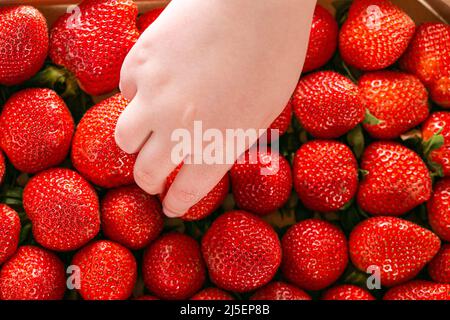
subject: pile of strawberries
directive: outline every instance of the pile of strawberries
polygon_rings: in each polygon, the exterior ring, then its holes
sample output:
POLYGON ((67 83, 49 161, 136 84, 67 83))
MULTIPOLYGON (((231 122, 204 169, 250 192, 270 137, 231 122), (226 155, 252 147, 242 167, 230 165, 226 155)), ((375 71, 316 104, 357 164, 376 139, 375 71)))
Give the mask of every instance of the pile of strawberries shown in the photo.
MULTIPOLYGON (((333 300, 414 299, 450 300, 450 243, 450 198, 450 109, 450 70, 450 26, 443 23, 425 23, 417 26, 405 12, 387 0, 349 0, 334 17, 320 5, 316 7, 305 68, 291 101, 272 127, 281 130, 280 151, 260 151, 257 163, 246 161, 235 165, 219 184, 181 219, 166 219, 161 210, 161 198, 148 195, 133 183, 133 168, 136 157, 120 150, 113 139, 117 119, 128 103, 121 95, 110 93, 118 87, 120 70, 124 57, 142 33, 162 12, 161 8, 140 16, 133 0, 84 0, 78 7, 83 14, 79 21, 70 14, 62 15, 50 29, 41 12, 30 6, 0 7, 0 113, 0 299, 179 299, 212 300, 250 299, 333 300), (109 93, 109 97, 92 106, 91 97, 109 93), (261 169, 273 170, 273 163, 279 164, 274 175, 263 175, 261 169)), ((168 189, 177 172, 167 179, 168 189)))

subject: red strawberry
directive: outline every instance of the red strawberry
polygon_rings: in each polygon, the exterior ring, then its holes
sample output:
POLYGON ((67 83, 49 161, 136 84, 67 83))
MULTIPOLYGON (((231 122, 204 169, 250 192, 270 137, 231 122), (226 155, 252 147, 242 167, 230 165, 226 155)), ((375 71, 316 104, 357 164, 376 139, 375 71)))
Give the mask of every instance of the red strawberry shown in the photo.
POLYGON ((249 149, 237 162, 231 169, 230 174, 234 198, 239 208, 261 215, 266 215, 278 209, 284 205, 291 195, 292 183, 292 175, 289 163, 283 156, 269 149, 265 150, 249 149))
POLYGON ((4 156, 1 150, 0 151, 0 186, 3 182, 3 180, 5 176, 6 170, 6 164, 4 156))
POLYGON ((405 51, 415 31, 415 23, 407 14, 387 0, 355 0, 350 8, 348 17, 341 29, 339 37, 339 46, 342 59, 349 65, 364 70, 378 70, 383 69, 395 63, 405 51))
POLYGON ((283 282, 273 282, 258 290, 249 300, 312 300, 310 296, 304 291, 290 284, 283 282))
POLYGON ((217 288, 211 287, 212 288, 207 288, 202 290, 193 296, 190 300, 223 300, 221 301, 230 300, 234 300, 233 296, 232 296, 228 293, 222 290, 217 288))
POLYGON ((137 155, 129 155, 123 151, 116 145, 114 135, 116 123, 122 111, 126 108, 128 102, 121 94, 117 94, 96 105, 87 111, 81 120, 76 130, 72 145, 72 151, 71 158, 74 166, 84 177, 93 183, 102 187, 111 188, 134 183, 133 173, 133 169, 137 155))
POLYGON ((430 200, 427 204, 428 214, 428 220, 434 232, 442 239, 446 241, 450 241, 450 178, 446 178, 438 182, 434 187, 434 191, 432 196, 430 200))
POLYGON ((29 173, 34 173, 59 164, 67 156, 74 130, 74 123, 71 114, 63 100, 53 91, 49 89, 26 89, 15 94, 7 101, 0 116, 0 147, 7 155, 11 162, 18 170, 29 173))
POLYGON ((201 254, 200 248, 197 242, 192 238, 184 234, 174 232, 164 235, 150 245, 144 254, 143 265, 143 274, 145 286, 152 292, 159 297, 164 299, 179 300, 186 299, 192 296, 202 287, 205 280, 205 266, 201 254))
POLYGON ((353 263, 357 268, 364 272, 371 266, 377 266, 380 272, 382 284, 389 287, 405 282, 414 278, 421 270, 436 254, 439 250, 440 246, 440 240, 434 233, 411 222, 394 217, 374 217, 363 221, 354 228, 350 236, 349 241, 350 256, 353 263))
POLYGON ((364 123, 364 127, 372 137, 379 139, 394 139, 423 122, 428 116, 429 112, 428 99, 428 94, 426 89, 419 79, 414 76, 405 73, 389 71, 381 71, 364 74, 359 81, 359 87, 364 107, 375 117, 380 120, 379 124, 364 123))
POLYGON ((419 77, 425 84, 430 91, 431 97, 436 103, 446 108, 450 108, 450 26, 443 23, 424 23, 417 28, 417 31, 407 51, 400 61, 401 68, 419 77))
POLYGON ((63 298, 66 286, 65 271, 64 266, 57 256, 50 252, 35 246, 21 246, 17 251, 13 257, 4 264, 0 271, 0 300, 59 300, 63 298))
POLYGON ((315 10, 311 27, 309 43, 308 49, 303 69, 304 73, 320 68, 328 62, 336 51, 338 39, 338 25, 333 16, 325 9, 321 5, 317 5, 315 10))
POLYGON ((132 0, 84 0, 78 6, 79 13, 67 13, 61 16, 52 27, 50 35, 50 57, 54 63, 64 66, 75 74, 84 91, 92 95, 100 95, 114 90, 119 84, 121 66, 128 52, 137 40, 139 36, 139 32, 136 26, 137 6, 132 0))
POLYGON ((291 123, 292 117, 292 101, 290 100, 283 111, 274 121, 268 129, 267 141, 265 142, 270 143, 271 141, 271 137, 270 130, 278 130, 278 135, 279 137, 286 133, 291 123))
POLYGON ((244 211, 232 211, 221 215, 215 220, 202 239, 202 251, 212 282, 222 289, 237 292, 248 292, 267 284, 274 276, 281 262, 281 246, 277 235, 269 224, 258 217, 244 211))
POLYGON ((435 281, 441 283, 446 283, 450 284, 450 244, 445 244, 438 253, 429 264, 428 269, 431 278, 435 281))
MULTIPOLYGON (((201 220, 205 218, 215 211, 221 205, 228 193, 229 189, 229 178, 227 173, 211 191, 202 199, 196 204, 187 211, 181 218, 186 221, 194 221, 201 220)), ((169 189, 176 177, 182 166, 181 164, 170 174, 166 181, 165 191, 159 196, 163 200, 169 189)))
POLYGON ((0 84, 7 85, 16 85, 27 80, 37 73, 42 66, 46 58, 49 44, 48 30, 46 20, 42 14, 36 9, 30 6, 10 6, 0 8, 0 27, 2 31, 0 42, 0 84))
POLYGON ((163 229, 163 215, 161 205, 157 199, 141 190, 138 186, 132 185, 111 190, 106 194, 101 203, 101 215, 102 229, 106 237, 114 241, 118 242, 131 249, 136 250, 146 247, 149 243, 157 238, 163 229))
POLYGON ((49 249, 57 251, 69 251, 77 249, 84 245, 98 234, 100 226, 100 216, 98 198, 94 189, 79 174, 72 170, 56 168, 43 171, 32 178, 26 185, 23 196, 23 205, 27 214, 32 221, 32 228, 34 237, 38 243, 49 249))
POLYGON ((79 267, 80 273, 80 288, 79 292, 84 300, 123 300, 128 298, 131 294, 135 284, 137 276, 137 267, 135 259, 131 252, 121 245, 111 241, 101 240, 92 243, 83 248, 75 254, 72 261, 72 265, 79 267))
POLYGON ((314 219, 308 219, 300 222, 291 227, 282 238, 283 258, 282 270, 285 278, 299 287, 309 290, 320 290, 334 283, 343 274, 348 262, 348 254, 347 241, 343 232, 335 226, 325 221, 314 219))
POLYGON ((159 16, 164 10, 164 8, 155 8, 139 16, 138 20, 137 21, 137 27, 140 33, 143 33, 159 16))
POLYGON ((450 176, 450 112, 436 112, 431 114, 427 121, 423 124, 422 131, 422 136, 424 141, 427 141, 432 138, 436 134, 441 134, 444 138, 444 145, 438 149, 434 150, 430 153, 429 157, 432 162, 436 163, 441 166, 444 176, 450 176))
POLYGON ((339 137, 351 130, 364 119, 365 111, 362 105, 359 94, 358 87, 347 78, 335 72, 329 71, 320 71, 306 76, 301 79, 295 92, 293 98, 294 111, 304 129, 317 138, 331 139, 339 137))
POLYGON ((375 298, 366 290, 357 286, 344 284, 345 285, 339 285, 335 287, 329 289, 322 295, 322 300, 375 300, 375 298))
POLYGON ((316 140, 308 142, 301 147, 297 152, 294 159, 294 183, 295 189, 300 199, 305 206, 312 210, 324 212, 337 210, 341 208, 355 196, 358 185, 358 173, 357 162, 352 152, 345 144, 334 141, 324 141, 316 140))
POLYGON ((385 142, 381 141, 373 143, 366 148, 362 158, 361 169, 367 171, 367 173, 360 183, 357 198, 359 206, 364 210, 374 215, 401 215, 406 213, 430 198, 431 194, 431 179, 430 174, 426 166, 422 160, 416 153, 400 144, 393 142, 385 142))
POLYGON ((20 235, 21 227, 20 219, 18 213, 9 207, 5 204, 0 204, 0 265, 4 263, 8 258, 12 256, 17 249, 18 244, 20 235))
POLYGON ((383 298, 385 300, 450 300, 450 284, 441 284, 435 283, 428 281, 423 281, 417 280, 406 283, 393 288, 388 291, 383 298))

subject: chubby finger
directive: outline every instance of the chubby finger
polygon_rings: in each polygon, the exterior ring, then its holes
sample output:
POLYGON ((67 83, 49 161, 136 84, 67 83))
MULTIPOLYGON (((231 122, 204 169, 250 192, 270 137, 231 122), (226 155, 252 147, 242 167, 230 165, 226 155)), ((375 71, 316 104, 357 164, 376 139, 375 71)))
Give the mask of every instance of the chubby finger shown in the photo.
POLYGON ((131 100, 135 98, 137 91, 136 77, 131 74, 130 70, 134 70, 130 66, 129 68, 128 55, 124 62, 121 69, 119 87, 121 93, 126 99, 131 100))
POLYGON ((151 117, 147 111, 146 113, 138 95, 136 98, 132 100, 120 116, 117 123, 115 131, 115 136, 116 144, 124 151, 130 154, 138 152, 150 136, 151 132, 151 117))
POLYGON ((184 164, 180 170, 173 183, 169 189, 163 201, 163 207, 165 214, 169 217, 181 217, 193 206, 209 193, 219 182, 232 166, 228 165, 187 164, 184 164))
POLYGON ((135 181, 143 190, 152 195, 161 194, 164 190, 167 178, 172 171, 176 168, 179 163, 175 163, 171 157, 171 144, 161 137, 156 134, 150 137, 141 150, 137 158, 134 169, 134 175, 135 181))

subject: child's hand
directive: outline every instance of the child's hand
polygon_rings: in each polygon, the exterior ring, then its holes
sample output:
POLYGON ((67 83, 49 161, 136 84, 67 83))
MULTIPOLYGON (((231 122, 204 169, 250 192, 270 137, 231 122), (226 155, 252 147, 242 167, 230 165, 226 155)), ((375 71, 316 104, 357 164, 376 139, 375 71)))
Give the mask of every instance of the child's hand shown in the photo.
MULTIPOLYGON (((195 120, 202 120, 203 131, 214 127, 223 132, 227 129, 267 128, 282 111, 296 86, 305 57, 310 26, 315 4, 314 0, 226 0, 173 0, 152 27, 147 29, 128 55, 123 65, 121 77, 121 89, 124 96, 132 101, 120 118, 116 130, 116 140, 119 146, 128 153, 139 152, 134 172, 136 183, 149 194, 160 194, 163 190, 167 176, 179 165, 171 159, 172 147, 177 143, 170 141, 173 130, 184 128, 192 133, 195 120)), ((181 216, 192 206, 208 193, 228 171, 232 164, 202 165, 185 164, 177 176, 164 200, 164 211, 169 217, 181 216)), ((249 141, 249 146, 256 141, 249 141)))

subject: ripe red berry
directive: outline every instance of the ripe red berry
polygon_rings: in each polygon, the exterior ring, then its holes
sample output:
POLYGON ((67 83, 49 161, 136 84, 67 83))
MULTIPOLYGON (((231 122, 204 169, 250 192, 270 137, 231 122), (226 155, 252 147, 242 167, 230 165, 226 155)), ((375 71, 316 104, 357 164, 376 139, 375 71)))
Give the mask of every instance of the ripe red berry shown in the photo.
POLYGON ((0 204, 0 265, 4 263, 7 259, 11 257, 17 249, 18 244, 20 235, 21 227, 20 219, 18 213, 5 204, 0 204))
POLYGON ((322 295, 322 300, 375 300, 375 298, 366 290, 360 287, 354 285, 350 285, 344 284, 346 285, 339 285, 335 287, 329 289, 322 295))
POLYGON ((407 283, 390 289, 383 298, 385 300, 450 300, 450 284, 440 284, 427 281, 416 280, 407 283))
POLYGON ((445 244, 438 253, 429 264, 428 269, 430 277, 435 281, 439 283, 446 283, 450 284, 450 244, 445 244))
POLYGON ((251 296, 250 300, 312 300, 310 296, 304 291, 290 284, 283 282, 273 282, 258 290, 257 290, 253 296, 251 296))
POLYGON ((422 131, 422 137, 425 142, 432 138, 436 134, 441 134, 444 138, 444 145, 437 149, 432 151, 429 155, 430 160, 435 163, 441 166, 444 176, 450 176, 450 112, 436 112, 431 114, 427 121, 423 124, 422 131))
POLYGON ((2 267, 0 271, 0 300, 59 300, 63 298, 66 286, 64 265, 56 255, 38 247, 32 246, 21 246, 12 258, 7 261, 2 267))
POLYGON ((42 14, 36 9, 30 6, 8 6, 0 8, 0 27, 2 31, 0 42, 0 84, 7 85, 17 85, 27 80, 37 73, 42 66, 46 58, 49 44, 48 30, 46 20, 42 14))
POLYGON ((75 74, 82 88, 91 95, 100 95, 110 92, 118 87, 122 64, 127 54, 139 37, 139 32, 136 26, 136 21, 138 12, 136 4, 131 0, 84 0, 78 6, 76 11, 64 14, 54 24, 50 33, 50 50, 49 54, 54 63, 62 65, 75 74))
POLYGON ((446 241, 450 241, 450 178, 446 178, 436 183, 434 188, 434 192, 430 200, 427 204, 428 214, 428 220, 434 232, 442 239, 446 241))
POLYGON ((32 228, 34 237, 37 242, 46 248, 57 251, 69 251, 77 249, 84 245, 96 236, 100 228, 100 217, 98 197, 93 187, 77 173, 68 169, 57 168, 44 171, 33 177, 26 185, 23 196, 23 205, 27 214, 32 221, 32 228))
POLYGON ((93 183, 102 187, 111 188, 134 183, 133 173, 133 169, 137 155, 130 155, 121 150, 115 142, 114 134, 117 121, 122 111, 126 108, 128 102, 121 94, 117 94, 90 108, 82 118, 76 130, 72 145, 72 152, 71 156, 73 164, 78 171, 87 179, 93 183))
POLYGON ((281 262, 281 246, 277 235, 270 225, 258 217, 244 211, 232 211, 221 215, 215 220, 202 239, 202 251, 212 282, 222 289, 237 292, 248 292, 267 284, 274 276, 281 262))
POLYGON ((279 137, 286 133, 291 123, 292 117, 292 101, 290 100, 280 115, 273 121, 271 125, 268 129, 268 134, 266 139, 267 144, 271 142, 271 131, 269 130, 278 130, 278 135, 279 137))
POLYGON ((150 10, 143 14, 139 16, 138 20, 137 21, 137 27, 140 33, 143 33, 159 16, 164 10, 164 8, 157 8, 150 10))
POLYGON ((106 194, 101 203, 101 215, 102 229, 106 237, 123 245, 133 250, 137 250, 146 247, 149 243, 157 238, 163 229, 163 213, 158 199, 146 193, 137 186, 133 185, 111 190, 106 194))
POLYGON ((357 196, 357 202, 362 209, 374 215, 401 215, 406 213, 426 201, 431 197, 431 179, 430 174, 424 162, 416 153, 400 144, 395 142, 390 142, 380 141, 371 144, 366 148, 362 158, 361 169, 367 172, 360 184, 357 196))
POLYGON ((400 61, 400 65, 402 69, 417 76, 428 88, 433 101, 445 108, 450 108, 450 26, 443 23, 424 23, 418 27, 414 37, 411 42, 408 49, 400 61))
POLYGON ((6 103, 0 115, 0 147, 6 154, 11 162, 18 170, 29 173, 34 173, 59 164, 67 156, 74 130, 74 123, 71 114, 63 100, 53 91, 49 89, 25 89, 13 95, 6 103))
POLYGON ((202 287, 206 277, 205 266, 201 254, 199 244, 192 238, 184 234, 174 232, 162 236, 149 246, 144 255, 142 271, 145 285, 150 291, 160 298, 174 300, 181 300, 190 298, 193 295, 202 287))
POLYGON ((309 43, 308 49, 303 69, 304 73, 320 68, 328 62, 336 51, 338 39, 338 24, 332 15, 325 9, 321 5, 317 5, 315 10, 311 27, 309 43))
POLYGON ((343 232, 335 226, 325 221, 314 219, 308 219, 300 222, 290 228, 282 238, 283 257, 282 272, 286 279, 301 288, 308 290, 320 290, 334 283, 343 274, 348 262, 348 254, 347 241, 343 232))
MULTIPOLYGON (((227 173, 211 191, 202 199, 198 202, 185 213, 181 218, 186 221, 194 221, 201 220, 207 217, 216 210, 220 207, 227 195, 229 190, 229 177, 227 173)), ((165 190, 160 196, 163 201, 170 187, 174 181, 182 166, 181 164, 170 174, 166 181, 165 190)))
POLYGON ((388 0, 355 0, 350 8, 347 19, 340 31, 339 40, 339 47, 342 58, 348 65, 364 70, 378 70, 383 69, 395 63, 405 51, 415 31, 415 23, 407 14, 388 0))
POLYGON ((291 195, 292 183, 292 175, 289 163, 284 157, 271 149, 264 150, 249 149, 237 162, 231 169, 230 174, 234 198, 239 208, 261 215, 266 215, 278 209, 284 205, 291 195))
POLYGON ((374 217, 363 221, 354 228, 349 239, 349 244, 350 256, 353 263, 357 268, 364 272, 370 267, 374 266, 378 268, 381 276, 381 284, 390 287, 405 282, 414 278, 422 269, 436 254, 440 247, 440 240, 434 233, 411 222, 394 217, 374 217))
POLYGON ((293 103, 294 111, 303 128, 312 135, 317 138, 328 139, 340 137, 352 129, 364 119, 365 111, 362 105, 359 93, 358 87, 344 76, 332 71, 321 71, 307 75, 301 79, 293 96, 293 103))
POLYGON ((230 294, 222 290, 217 288, 211 287, 212 288, 207 288, 202 290, 193 296, 192 296, 190 300, 223 300, 221 301, 230 300, 234 300, 233 296, 230 294))
POLYGON ((0 185, 2 184, 5 177, 6 171, 6 163, 5 158, 2 151, 0 149, 0 185))
POLYGON ((418 78, 412 75, 404 73, 392 71, 381 71, 364 74, 359 81, 359 87, 364 107, 376 118, 381 122, 379 124, 363 123, 365 130, 373 137, 379 139, 394 139, 423 122, 428 116, 429 112, 428 97, 428 93, 425 87, 418 78))
POLYGON ((100 240, 89 244, 76 253, 72 261, 72 265, 79 267, 80 275, 80 287, 79 292, 84 300, 126 300, 131 294, 135 284, 137 276, 137 267, 135 259, 132 253, 124 247, 112 241, 100 240))
POLYGON ((324 212, 333 211, 340 209, 353 198, 357 190, 358 184, 358 167, 357 162, 352 152, 347 146, 342 143, 334 141, 324 141, 317 140, 308 142, 301 147, 297 152, 294 159, 294 183, 295 189, 300 199, 305 206, 312 210, 324 212))

